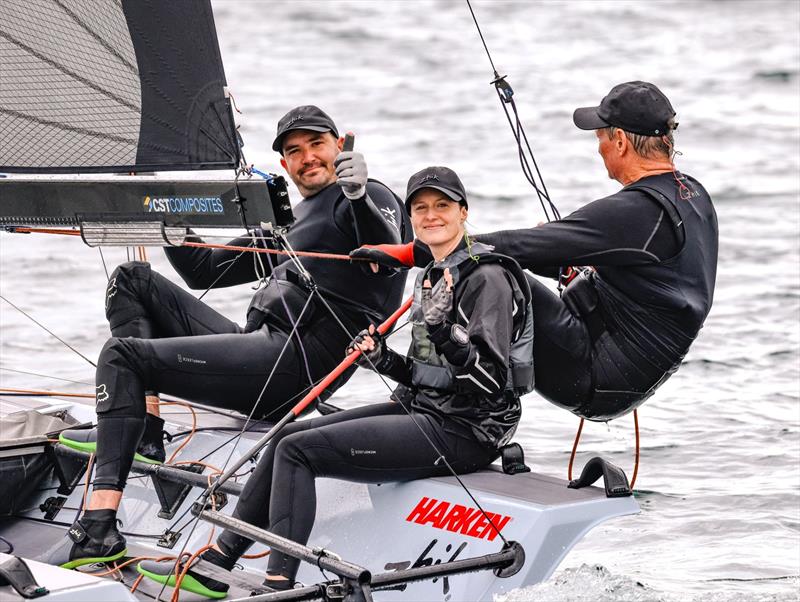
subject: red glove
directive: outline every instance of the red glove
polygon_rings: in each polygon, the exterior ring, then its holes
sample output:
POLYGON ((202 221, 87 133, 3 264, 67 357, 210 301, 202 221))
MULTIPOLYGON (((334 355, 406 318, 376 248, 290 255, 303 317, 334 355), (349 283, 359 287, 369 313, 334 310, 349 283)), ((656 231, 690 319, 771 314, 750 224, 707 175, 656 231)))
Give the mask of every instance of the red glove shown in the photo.
MULTIPOLYGON (((350 252, 350 257, 354 259, 365 259, 383 266, 394 268, 409 268, 418 265, 426 266, 429 261, 424 261, 424 257, 419 257, 423 254, 418 251, 415 254, 415 244, 413 241, 405 244, 394 244, 364 245, 350 252), (415 263, 415 257, 425 262, 421 264, 415 263)), ((423 247, 426 251, 428 247, 423 247)))

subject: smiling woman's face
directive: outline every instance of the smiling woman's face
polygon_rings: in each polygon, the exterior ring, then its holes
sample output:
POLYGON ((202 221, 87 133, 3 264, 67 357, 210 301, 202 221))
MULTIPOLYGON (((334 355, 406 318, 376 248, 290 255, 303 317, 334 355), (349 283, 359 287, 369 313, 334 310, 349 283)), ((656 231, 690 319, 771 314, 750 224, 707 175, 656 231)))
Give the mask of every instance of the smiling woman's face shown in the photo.
POLYGON ((437 259, 447 255, 457 245, 464 233, 464 222, 467 217, 467 209, 438 190, 431 188, 424 188, 415 194, 410 204, 410 212, 412 225, 416 236, 419 240, 429 246, 437 259))

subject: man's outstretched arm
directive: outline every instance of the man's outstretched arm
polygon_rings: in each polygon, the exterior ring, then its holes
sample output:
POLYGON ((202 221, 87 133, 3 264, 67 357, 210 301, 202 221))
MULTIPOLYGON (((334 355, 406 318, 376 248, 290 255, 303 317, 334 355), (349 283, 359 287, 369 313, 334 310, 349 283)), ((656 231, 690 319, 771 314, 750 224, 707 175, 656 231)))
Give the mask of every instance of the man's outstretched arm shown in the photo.
MULTIPOLYGON (((165 253, 170 263, 190 288, 195 289, 219 288, 237 285, 254 281, 260 278, 253 262, 259 259, 254 253, 221 249, 213 249, 183 246, 183 247, 165 247, 165 253)), ((267 242, 262 238, 263 234, 257 229, 254 234, 255 240, 248 236, 242 236, 228 242, 228 246, 249 247, 253 246, 268 247, 267 242)), ((202 238, 190 232, 186 242, 203 242, 202 238)), ((265 276, 270 274, 270 262, 265 260, 262 262, 265 276)), ((282 258, 273 258, 272 263, 281 262, 282 258)))

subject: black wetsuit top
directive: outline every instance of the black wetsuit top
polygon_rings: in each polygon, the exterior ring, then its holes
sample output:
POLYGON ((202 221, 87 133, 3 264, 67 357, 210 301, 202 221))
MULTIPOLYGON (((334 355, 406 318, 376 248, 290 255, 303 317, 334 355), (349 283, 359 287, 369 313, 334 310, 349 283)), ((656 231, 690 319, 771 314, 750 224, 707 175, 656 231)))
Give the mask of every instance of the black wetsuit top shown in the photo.
MULTIPOLYGON (((435 331, 426 328, 418 306, 412 307, 411 319, 414 323, 411 348, 405 358, 390 349, 376 368, 400 384, 393 394, 395 398, 410 405, 414 410, 435 415, 446 431, 476 438, 489 447, 499 448, 510 440, 520 418, 521 411, 518 395, 506 390, 512 334, 521 327, 516 322, 525 315, 513 309, 525 304, 525 297, 515 279, 500 263, 476 262, 469 258, 455 267, 454 306, 447 321, 435 331), (449 363, 453 381, 444 387, 418 383, 414 378, 415 370, 421 371, 420 364, 440 365, 444 362, 449 363), (449 337, 449 324, 463 325, 468 334, 468 344, 458 346, 449 337), (434 361, 433 355, 441 356, 438 361, 434 361)), ((424 273, 434 286, 443 276, 443 269, 434 262, 424 273)), ((467 251, 463 241, 455 251, 467 251)), ((422 286, 419 277, 415 286, 422 286)))
MULTIPOLYGON (((337 184, 332 184, 313 196, 304 199, 292 208, 296 219, 286 237, 294 250, 346 254, 358 245, 391 241, 408 242, 412 236, 412 230, 398 198, 382 184, 372 180, 367 183, 367 197, 353 201, 348 200, 337 184)), ((301 262, 311 275, 324 298, 328 301, 351 332, 357 332, 371 322, 379 324, 400 304, 405 282, 403 274, 384 278, 384 286, 376 286, 374 275, 368 273, 368 267, 343 261, 303 257, 301 262)), ((196 289, 225 287, 255 281, 258 277, 252 255, 233 251, 178 247, 167 249, 168 259, 190 287, 196 289)), ((249 312, 256 309, 266 314, 265 319, 279 327, 290 328, 299 313, 308 294, 303 288, 298 268, 284 255, 266 255, 263 264, 267 275, 272 273, 275 279, 255 294, 249 312), (289 301, 293 316, 286 317, 283 301, 289 301), (279 292, 275 280, 283 284, 279 292)), ((318 303, 304 314, 302 334, 317 339, 323 352, 334 340, 338 346, 327 351, 340 357, 342 330, 325 308, 318 303)), ((229 244, 248 247, 253 241, 247 237, 239 237, 229 244)), ((257 328, 252 315, 248 315, 249 328, 257 328)), ((258 238, 258 246, 273 246, 258 238)))
MULTIPOLYGON (((496 251, 514 257, 523 267, 541 275, 557 277, 559 266, 592 266, 595 270, 592 279, 605 332, 601 340, 592 341, 592 396, 600 392, 631 394, 627 404, 640 403, 665 376, 676 369, 700 329, 712 303, 717 260, 718 238, 717 219, 710 197, 696 180, 680 174, 686 187, 684 197, 673 172, 644 178, 607 197, 594 201, 562 219, 535 228, 503 231, 477 236, 478 240, 495 246, 496 251)), ((547 325, 536 323, 537 330, 547 325)))

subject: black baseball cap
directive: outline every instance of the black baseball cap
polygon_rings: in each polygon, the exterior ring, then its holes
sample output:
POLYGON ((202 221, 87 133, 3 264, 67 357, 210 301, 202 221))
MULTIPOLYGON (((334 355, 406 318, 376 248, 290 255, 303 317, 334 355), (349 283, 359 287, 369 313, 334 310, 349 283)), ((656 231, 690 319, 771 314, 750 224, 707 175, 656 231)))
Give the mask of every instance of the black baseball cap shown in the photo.
POLYGON ((410 215, 410 203, 412 198, 415 193, 424 188, 433 188, 443 193, 452 200, 457 202, 465 207, 468 207, 467 196, 463 184, 455 172, 447 167, 437 166, 431 166, 420 171, 411 176, 408 182, 405 203, 406 210, 410 215))
POLYGON ((640 81, 634 81, 616 85, 602 100, 598 106, 579 108, 574 111, 573 120, 577 127, 584 130, 595 130, 611 126, 618 127, 628 132, 648 136, 664 135, 669 133, 668 123, 676 114, 666 96, 654 84, 640 81))
POLYGON ((280 153, 282 152, 282 147, 283 139, 288 132, 295 130, 308 130, 318 132, 331 132, 337 139, 339 135, 333 120, 323 111, 314 105, 305 105, 296 107, 284 115, 279 121, 277 127, 277 133, 272 145, 273 150, 280 153))

